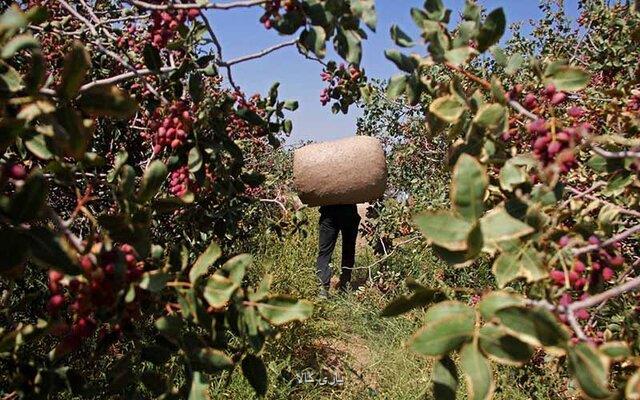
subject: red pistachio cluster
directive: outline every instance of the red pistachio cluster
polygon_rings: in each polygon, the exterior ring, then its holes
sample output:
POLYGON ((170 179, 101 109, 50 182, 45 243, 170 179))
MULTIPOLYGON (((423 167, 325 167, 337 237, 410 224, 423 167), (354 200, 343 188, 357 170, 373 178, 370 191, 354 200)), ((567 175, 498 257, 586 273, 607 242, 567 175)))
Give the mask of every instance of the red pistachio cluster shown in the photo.
MULTIPOLYGON (((624 265, 624 258, 617 252, 611 252, 606 249, 602 248, 590 254, 588 260, 575 259, 572 267, 565 276, 565 271, 557 269, 551 271, 550 276, 556 285, 560 286, 564 286, 568 280, 571 289, 578 291, 583 291, 600 282, 610 282, 614 278, 616 274, 615 270, 624 265)), ((565 236, 559 240, 558 244, 563 247, 569 244, 569 237, 565 236)), ((594 235, 588 239, 589 244, 600 244, 600 239, 594 235)), ((613 245, 613 249, 619 249, 621 244, 617 243, 613 245)))
POLYGON ((557 91, 555 85, 549 83, 541 92, 542 97, 538 96, 534 93, 530 92, 526 94, 522 102, 523 106, 529 110, 534 110, 538 108, 543 102, 547 102, 549 104, 553 106, 558 106, 565 102, 567 98, 567 94, 561 91, 557 91))
POLYGON ((149 119, 149 130, 151 133, 149 136, 153 143, 153 149, 154 153, 160 153, 164 148, 169 147, 176 149, 184 145, 187 139, 193 123, 193 119, 191 111, 185 101, 176 101, 167 109, 157 109, 149 119))
MULTIPOLYGON (((226 122, 226 131, 229 137, 234 140, 241 139, 259 138, 264 136, 268 133, 264 127, 253 125, 233 112, 228 114, 226 122)), ((258 106, 261 97, 256 93, 247 100, 243 93, 235 93, 233 97, 236 103, 235 105, 236 109, 247 109, 250 111, 255 113, 261 117, 265 115, 265 111, 258 106)))
POLYGON ((124 304, 122 300, 130 284, 137 283, 143 275, 144 264, 138 261, 136 253, 132 246, 124 244, 118 248, 106 251, 101 248, 96 254, 92 253, 81 258, 80 265, 83 272, 81 276, 66 280, 61 272, 54 270, 49 271, 49 289, 51 293, 47 308, 51 316, 59 318, 59 323, 56 330, 58 334, 65 336, 62 343, 64 347, 74 349, 80 345, 82 339, 91 336, 95 330, 99 322, 112 323, 118 327, 129 322, 138 311, 138 306, 135 302, 124 304), (72 323, 67 324, 61 314, 66 305, 72 323))
POLYGON ((323 89, 320 96, 320 100, 323 106, 329 103, 332 98, 338 100, 344 99, 350 104, 357 100, 360 95, 359 85, 364 78, 364 72, 355 65, 346 66, 342 64, 336 67, 335 63, 329 63, 320 75, 323 81, 328 82, 328 87, 323 89))
POLYGON ((175 10, 153 11, 151 17, 152 23, 149 28, 149 31, 151 42, 156 48, 164 48, 170 40, 172 40, 180 26, 184 24, 186 20, 193 20, 199 16, 200 10, 195 8, 186 10, 185 9, 175 10))
POLYGON ((190 178, 190 174, 188 166, 184 165, 179 168, 171 173, 169 177, 169 192, 175 196, 180 197, 184 196, 187 192, 192 191, 194 183, 190 178))
MULTIPOLYGON (((527 125, 527 130, 532 136, 532 140, 533 154, 546 166, 555 162, 559 167, 562 172, 568 172, 575 164, 575 157, 572 149, 577 145, 585 135, 589 134, 592 128, 590 124, 586 123, 579 123, 573 126, 563 128, 556 126, 554 120, 539 119, 532 122, 527 125)), ((583 110, 575 108, 569 109, 569 115, 577 116, 582 114, 583 110)))
POLYGON ((296 10, 300 8, 299 3, 295 0, 270 0, 265 3, 265 13, 261 16, 260 21, 266 29, 271 29, 278 20, 282 18, 281 12, 281 8, 284 8, 285 12, 291 12, 296 10))

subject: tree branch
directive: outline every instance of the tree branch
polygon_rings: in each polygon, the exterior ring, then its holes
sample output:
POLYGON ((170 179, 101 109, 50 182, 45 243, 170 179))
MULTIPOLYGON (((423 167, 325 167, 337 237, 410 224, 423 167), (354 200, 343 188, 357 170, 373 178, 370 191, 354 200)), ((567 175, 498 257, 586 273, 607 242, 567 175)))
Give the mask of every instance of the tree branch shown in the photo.
POLYGON ((604 182, 600 185, 595 186, 585 192, 582 192, 572 187, 565 187, 568 191, 574 194, 579 198, 583 197, 593 201, 600 202, 604 204, 609 205, 618 209, 620 213, 625 214, 639 218, 640 218, 640 212, 620 206, 611 202, 601 199, 588 193, 595 189, 604 185, 604 182))
POLYGON ((181 9, 211 9, 226 10, 236 8, 249 8, 267 3, 268 0, 248 0, 225 3, 218 3, 210 2, 202 4, 194 3, 181 3, 159 4, 154 4, 139 0, 124 0, 124 2, 130 4, 143 8, 154 10, 181 9))
MULTIPOLYGON (((82 93, 96 86, 118 83, 136 77, 150 75, 158 73, 158 71, 155 71, 147 69, 141 69, 135 71, 123 73, 119 75, 90 82, 81 86, 79 92, 82 93)), ((160 73, 168 73, 172 72, 177 68, 173 67, 164 67, 159 70, 159 74, 160 73)), ((41 89, 40 92, 47 95, 54 95, 57 93, 51 89, 41 89)))
POLYGON ((640 231, 640 224, 639 224, 627 229, 620 233, 598 244, 593 244, 579 248, 573 249, 572 252, 574 256, 582 255, 593 251, 602 248, 610 246, 640 231))
POLYGON ((595 153, 605 158, 611 159, 626 158, 640 158, 640 151, 634 151, 624 150, 626 151, 613 152, 605 150, 599 147, 594 146, 592 149, 595 153))
POLYGON ((218 66, 229 67, 233 65, 263 57, 269 54, 282 48, 294 45, 298 42, 298 38, 281 43, 265 49, 256 53, 244 56, 228 61, 219 61, 218 66))
MULTIPOLYGON (((455 71, 483 87, 486 90, 491 90, 491 83, 460 67, 447 62, 445 62, 444 65, 451 70, 455 71)), ((525 116, 530 119, 535 120, 539 119, 539 117, 533 113, 529 111, 523 106, 518 102, 514 100, 509 100, 509 105, 521 114, 525 116)))

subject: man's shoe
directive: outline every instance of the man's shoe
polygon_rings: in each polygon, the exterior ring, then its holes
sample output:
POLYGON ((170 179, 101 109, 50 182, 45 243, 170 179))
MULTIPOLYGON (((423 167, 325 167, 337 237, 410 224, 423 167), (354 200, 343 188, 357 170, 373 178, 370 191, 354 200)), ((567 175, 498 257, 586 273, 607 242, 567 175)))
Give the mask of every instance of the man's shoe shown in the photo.
POLYGON ((351 287, 351 285, 350 281, 340 279, 339 283, 338 284, 338 289, 339 291, 344 293, 348 292, 351 287))

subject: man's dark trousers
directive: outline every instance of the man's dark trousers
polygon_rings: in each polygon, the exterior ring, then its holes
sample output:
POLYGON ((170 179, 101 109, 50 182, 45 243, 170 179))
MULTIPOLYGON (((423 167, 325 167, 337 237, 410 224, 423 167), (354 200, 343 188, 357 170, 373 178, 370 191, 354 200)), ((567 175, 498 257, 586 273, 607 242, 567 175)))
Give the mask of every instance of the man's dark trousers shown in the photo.
POLYGON ((319 239, 319 249, 317 261, 317 271, 320 282, 326 287, 329 286, 332 273, 329 265, 337 240, 338 234, 342 232, 342 261, 341 265, 342 269, 340 280, 341 286, 345 286, 351 279, 352 271, 355 261, 355 248, 360 218, 358 214, 356 204, 350 205, 340 205, 324 206, 320 208, 319 239))

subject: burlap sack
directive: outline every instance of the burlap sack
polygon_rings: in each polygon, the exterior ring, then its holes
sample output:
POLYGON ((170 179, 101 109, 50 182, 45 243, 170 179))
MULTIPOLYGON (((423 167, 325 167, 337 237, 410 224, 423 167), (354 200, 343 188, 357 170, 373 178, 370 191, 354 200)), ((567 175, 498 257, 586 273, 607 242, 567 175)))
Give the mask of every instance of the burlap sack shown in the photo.
POLYGON ((339 204, 355 204, 373 201, 382 196, 386 188, 387 172, 385 155, 380 141, 375 138, 364 136, 355 137, 308 145, 294 151, 293 171, 295 187, 302 202, 310 206, 317 206, 339 204))

